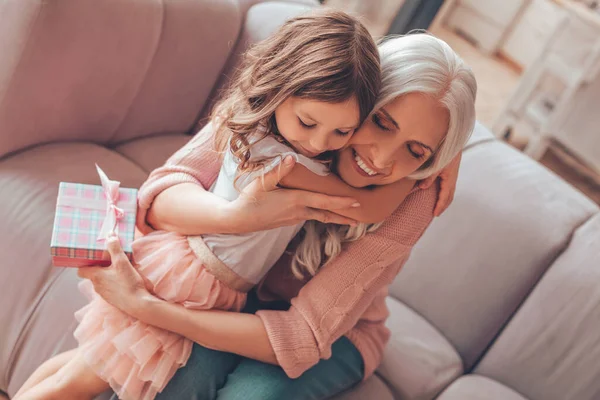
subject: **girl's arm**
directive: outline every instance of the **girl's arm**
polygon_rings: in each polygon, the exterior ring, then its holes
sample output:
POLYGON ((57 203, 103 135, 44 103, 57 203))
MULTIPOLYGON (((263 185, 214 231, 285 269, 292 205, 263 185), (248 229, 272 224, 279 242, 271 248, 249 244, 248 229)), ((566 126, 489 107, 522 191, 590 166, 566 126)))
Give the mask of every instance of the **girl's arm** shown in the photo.
MULTIPOLYGON (((154 229, 177 232, 183 235, 199 235, 211 233, 237 233, 233 214, 230 210, 230 202, 207 191, 199 184, 186 182, 177 184, 166 189, 158 194, 147 211, 145 222, 154 229)), ((138 221, 144 218, 139 216, 138 221)))
POLYGON ((175 231, 185 234, 193 234, 195 230, 199 230, 198 234, 209 231, 219 226, 210 226, 216 222, 226 222, 223 218, 216 221, 210 219, 211 215, 219 214, 224 204, 221 199, 204 190, 205 187, 210 187, 218 175, 221 164, 221 160, 218 153, 213 149, 213 126, 210 122, 186 144, 169 158, 164 165, 154 170, 141 187, 138 194, 138 207, 137 226, 141 232, 148 233, 154 229, 175 231))
POLYGON ((178 232, 184 235, 199 235, 211 233, 242 233, 264 230, 281 226, 292 225, 310 219, 341 224, 352 224, 356 222, 340 214, 339 210, 352 207, 356 199, 328 196, 323 194, 302 192, 291 190, 274 190, 280 178, 292 169, 294 161, 290 164, 284 164, 280 170, 265 175, 264 180, 258 179, 253 182, 236 201, 229 202, 205 190, 212 185, 218 175, 221 165, 221 159, 213 147, 213 135, 212 124, 208 123, 194 138, 167 160, 163 166, 154 170, 139 191, 137 225, 141 233, 148 233, 155 229, 178 232))
POLYGON ((360 206, 351 208, 338 210, 338 213, 362 223, 377 223, 383 221, 392 214, 405 199, 415 186, 416 181, 406 178, 397 182, 372 188, 356 188, 348 185, 335 174, 329 174, 324 176, 315 174, 301 164, 296 164, 292 171, 280 181, 283 186, 290 188, 303 190, 337 196, 345 196, 357 199, 360 206))
POLYGON ((278 182, 294 167, 294 160, 290 158, 291 163, 273 170, 251 182, 237 199, 230 202, 204 190, 200 185, 189 183, 182 183, 162 191, 154 201, 146 219, 154 228, 177 232, 186 235, 199 235, 209 233, 238 233, 253 232, 282 226, 293 225, 309 219, 339 224, 355 224, 353 219, 341 215, 341 211, 352 207, 357 201, 353 198, 329 196, 325 194, 286 189, 277 189, 278 182))

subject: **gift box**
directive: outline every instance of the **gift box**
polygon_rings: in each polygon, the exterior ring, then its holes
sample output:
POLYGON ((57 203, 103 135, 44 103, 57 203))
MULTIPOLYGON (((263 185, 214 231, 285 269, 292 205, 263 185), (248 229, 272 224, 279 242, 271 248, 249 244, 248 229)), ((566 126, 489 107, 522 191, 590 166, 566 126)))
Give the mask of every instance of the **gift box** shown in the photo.
POLYGON ((55 217, 51 242, 51 252, 53 265, 63 267, 78 267, 95 265, 106 266, 110 265, 110 257, 106 249, 106 240, 114 235, 118 236, 122 246, 128 258, 132 261, 132 245, 134 238, 135 225, 137 206, 137 189, 120 188, 120 182, 110 180, 98 166, 96 165, 102 185, 94 185, 60 182, 55 217))

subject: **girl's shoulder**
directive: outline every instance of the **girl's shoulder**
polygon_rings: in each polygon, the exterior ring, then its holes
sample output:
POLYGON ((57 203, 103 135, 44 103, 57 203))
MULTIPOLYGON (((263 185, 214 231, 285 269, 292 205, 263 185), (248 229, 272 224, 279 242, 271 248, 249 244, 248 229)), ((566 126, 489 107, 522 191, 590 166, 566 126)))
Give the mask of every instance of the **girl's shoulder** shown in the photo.
POLYGON ((329 171, 328 165, 318 160, 307 157, 299 153, 289 145, 283 142, 273 135, 269 134, 265 136, 264 134, 253 141, 251 140, 250 154, 253 161, 268 160, 273 160, 267 164, 272 168, 279 164, 285 157, 290 156, 294 158, 296 162, 302 165, 317 175, 327 175, 329 171))
POLYGON ((273 134, 265 134, 259 130, 255 135, 250 136, 249 140, 250 144, 250 149, 251 159, 256 159, 256 160, 275 157, 281 154, 296 153, 294 149, 290 146, 277 139, 273 134))

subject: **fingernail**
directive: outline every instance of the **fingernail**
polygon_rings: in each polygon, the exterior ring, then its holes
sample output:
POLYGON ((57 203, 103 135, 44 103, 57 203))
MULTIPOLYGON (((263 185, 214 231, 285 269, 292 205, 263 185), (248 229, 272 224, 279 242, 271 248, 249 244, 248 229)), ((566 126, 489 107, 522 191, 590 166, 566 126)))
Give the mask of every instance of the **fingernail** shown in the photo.
POLYGON ((360 203, 356 202, 352 204, 351 207, 355 208, 360 207, 360 203))
POLYGON ((291 165, 293 163, 293 159, 291 155, 290 157, 289 155, 284 158, 284 163, 287 165, 291 165))

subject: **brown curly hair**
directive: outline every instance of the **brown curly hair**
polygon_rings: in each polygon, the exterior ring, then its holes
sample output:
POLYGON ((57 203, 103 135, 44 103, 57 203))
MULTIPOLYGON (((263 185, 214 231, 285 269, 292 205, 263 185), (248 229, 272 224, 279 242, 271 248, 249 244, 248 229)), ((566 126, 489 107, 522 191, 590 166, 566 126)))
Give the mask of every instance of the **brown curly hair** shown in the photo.
POLYGON ((243 172, 252 172, 262 167, 264 161, 250 160, 250 144, 249 135, 258 135, 253 142, 274 133, 279 140, 284 141, 278 132, 274 116, 276 108, 291 96, 332 103, 342 102, 356 95, 359 105, 361 122, 368 116, 375 104, 380 86, 380 66, 377 46, 366 28, 355 18, 341 11, 321 9, 315 12, 288 20, 274 35, 250 48, 245 55, 243 64, 222 98, 214 107, 211 118, 215 124, 215 148, 222 153, 230 144, 230 149, 239 162, 238 171, 243 172))

